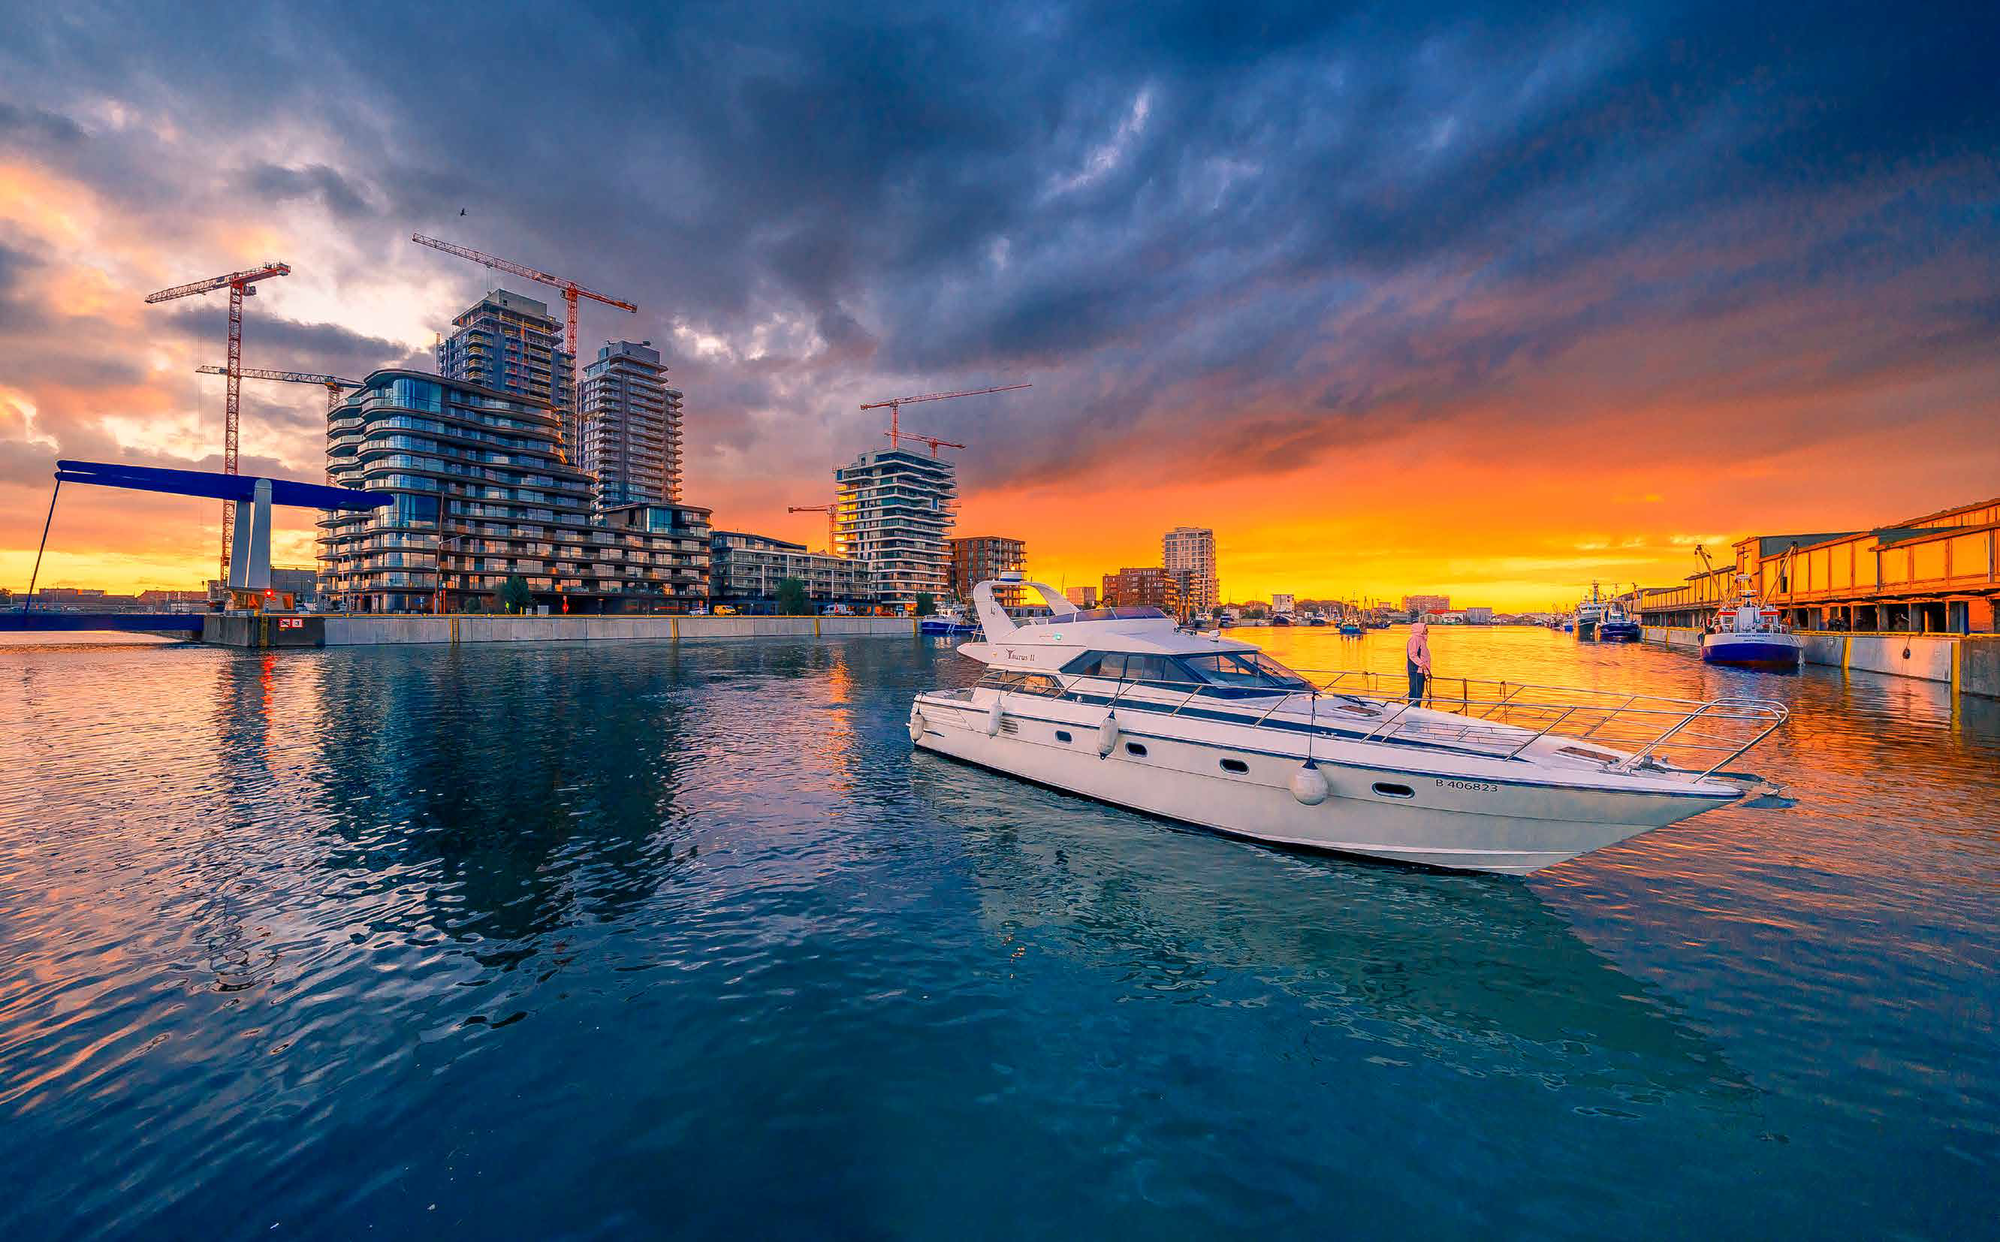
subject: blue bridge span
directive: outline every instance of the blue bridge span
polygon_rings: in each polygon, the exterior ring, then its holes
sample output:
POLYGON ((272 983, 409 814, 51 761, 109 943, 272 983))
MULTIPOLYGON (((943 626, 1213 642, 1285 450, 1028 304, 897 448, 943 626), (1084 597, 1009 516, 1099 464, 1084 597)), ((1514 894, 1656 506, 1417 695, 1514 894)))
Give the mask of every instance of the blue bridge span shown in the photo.
POLYGON ((199 638, 202 630, 203 613, 72 612, 8 610, 0 613, 0 632, 56 632, 119 631, 170 634, 199 638))

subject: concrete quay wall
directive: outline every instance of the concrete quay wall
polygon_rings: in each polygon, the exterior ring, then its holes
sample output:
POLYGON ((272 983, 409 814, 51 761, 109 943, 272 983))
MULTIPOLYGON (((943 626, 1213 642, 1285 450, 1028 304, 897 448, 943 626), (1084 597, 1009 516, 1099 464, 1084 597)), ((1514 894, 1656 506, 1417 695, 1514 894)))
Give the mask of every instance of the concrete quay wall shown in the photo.
POLYGON ((649 639, 683 641, 769 637, 823 638, 854 636, 911 636, 918 633, 919 622, 911 618, 879 617, 663 616, 523 616, 464 614, 437 616, 374 616, 340 615, 323 617, 324 646, 548 642, 593 642, 649 639))
MULTIPOLYGON (((1949 684, 1958 693, 2000 698, 2000 635, 1969 635, 1798 631, 1804 646, 1804 659, 1810 663, 1949 684)), ((1646 641, 1693 652, 1699 649, 1703 631, 1688 628, 1648 626, 1642 631, 1646 641)))

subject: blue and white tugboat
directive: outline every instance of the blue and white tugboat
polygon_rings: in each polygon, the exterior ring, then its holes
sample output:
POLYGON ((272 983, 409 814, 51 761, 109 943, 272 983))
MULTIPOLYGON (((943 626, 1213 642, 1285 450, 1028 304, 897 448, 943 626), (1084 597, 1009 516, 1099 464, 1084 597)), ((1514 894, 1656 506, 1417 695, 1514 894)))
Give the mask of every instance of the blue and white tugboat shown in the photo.
POLYGON ((1753 588, 1751 575, 1740 573, 1737 577, 1741 593, 1737 601, 1719 610, 1702 640, 1701 657, 1704 662, 1772 671, 1797 672, 1803 660, 1803 641, 1779 620, 1779 610, 1764 605, 1753 588))

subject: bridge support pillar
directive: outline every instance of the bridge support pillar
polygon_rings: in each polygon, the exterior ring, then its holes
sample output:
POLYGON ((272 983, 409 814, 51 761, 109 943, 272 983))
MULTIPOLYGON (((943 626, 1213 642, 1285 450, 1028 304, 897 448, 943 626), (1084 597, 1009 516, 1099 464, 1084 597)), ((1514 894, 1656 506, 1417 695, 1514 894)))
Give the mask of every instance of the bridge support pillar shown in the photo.
POLYGON ((233 532, 230 588, 261 591, 270 587, 270 542, 272 491, 271 480, 259 479, 254 482, 252 509, 247 522, 240 515, 233 532))

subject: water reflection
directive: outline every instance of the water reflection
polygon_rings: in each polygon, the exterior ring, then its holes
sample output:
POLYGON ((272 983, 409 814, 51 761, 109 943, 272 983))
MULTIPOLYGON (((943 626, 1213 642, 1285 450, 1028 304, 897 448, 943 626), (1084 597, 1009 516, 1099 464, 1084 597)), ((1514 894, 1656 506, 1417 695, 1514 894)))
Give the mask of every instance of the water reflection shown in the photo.
MULTIPOLYGON (((1345 1229, 1583 1236, 1729 1232, 1744 1219, 1781 1219, 1805 1234, 1940 1234, 1995 1207, 1982 1137, 2000 1118, 1992 893, 2000 884, 2000 720, 1986 703, 1951 711, 1933 687, 1818 671, 1775 682, 1798 723, 1758 764, 1798 800, 1787 812, 1720 812, 1516 884, 1295 856, 1221 840, 910 752, 902 724, 912 692, 978 671, 928 643, 863 641, 241 653, 176 647, 1 652, 0 814, 0 1158, 20 1192, 0 1200, 0 1236, 377 1235, 524 1236, 787 1233, 1256 1236, 1345 1229)), ((1508 676, 1695 693, 1720 682, 1686 657, 1645 649, 1590 650, 1528 632, 1438 636, 1439 659, 1508 676)), ((1393 635, 1344 644, 1361 660, 1401 658, 1393 635)))
POLYGON ((382 886, 402 885, 419 872, 435 926, 451 935, 490 941, 482 957, 492 963, 530 955, 537 937, 580 920, 615 920, 639 906, 674 875, 682 769, 705 729, 701 695, 682 679, 680 653, 669 645, 648 650, 645 659, 607 663, 580 649, 511 654, 461 648, 339 659, 323 688, 323 726, 314 730, 323 776, 313 792, 333 843, 323 862, 342 873, 378 876, 382 886))
POLYGON ((1080 960, 1117 962, 1123 986, 1193 1004, 1223 1004, 1232 977, 1247 976, 1272 993, 1259 1003, 1295 1005, 1304 1021, 1373 1047, 1377 1056, 1425 1060, 1463 1073, 1523 1077, 1585 1098, 1576 1106, 1594 1110, 1637 1109, 1680 1095, 1714 1108, 1747 1109, 1758 1094, 1669 1001, 1598 956, 1534 891, 1505 879, 1444 875, 1270 851, 1111 811, 1083 808, 1049 791, 1020 792, 1002 777, 926 755, 914 766, 916 792, 965 828, 983 924, 1002 941, 1080 960))

